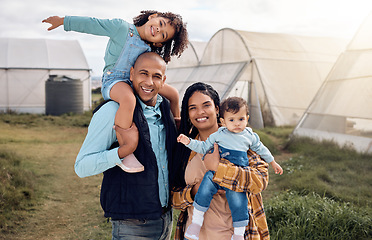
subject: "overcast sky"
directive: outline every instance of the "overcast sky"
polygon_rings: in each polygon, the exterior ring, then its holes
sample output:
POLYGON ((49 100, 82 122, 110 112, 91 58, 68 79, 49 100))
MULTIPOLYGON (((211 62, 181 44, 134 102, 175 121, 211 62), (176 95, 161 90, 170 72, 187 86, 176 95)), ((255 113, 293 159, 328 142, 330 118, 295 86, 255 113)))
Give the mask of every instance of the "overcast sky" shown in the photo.
POLYGON ((41 23, 42 19, 54 15, 63 16, 67 15, 90 16, 100 18, 121 18, 129 22, 143 10, 169 11, 180 14, 187 23, 190 41, 207 41, 219 30, 226 27, 241 30, 259 32, 274 32, 313 36, 330 36, 351 39, 364 20, 372 11, 372 0, 366 0, 169 0, 165 1, 143 0, 126 1, 122 0, 9 0, 0 0, 0 38, 39 38, 62 39, 77 39, 82 47, 94 76, 101 75, 103 66, 103 59, 107 38, 71 32, 64 32, 62 27, 50 32, 46 30, 50 24, 41 23))

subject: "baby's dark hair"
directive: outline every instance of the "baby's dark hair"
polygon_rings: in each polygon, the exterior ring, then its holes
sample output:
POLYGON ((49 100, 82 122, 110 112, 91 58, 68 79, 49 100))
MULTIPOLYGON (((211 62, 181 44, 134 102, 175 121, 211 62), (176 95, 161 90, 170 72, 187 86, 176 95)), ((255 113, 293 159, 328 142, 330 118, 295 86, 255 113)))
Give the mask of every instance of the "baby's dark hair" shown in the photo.
POLYGON ((248 115, 249 115, 248 105, 246 101, 242 98, 238 97, 230 97, 222 101, 220 109, 220 117, 224 119, 224 115, 226 112, 230 112, 234 114, 238 112, 241 108, 245 108, 247 116, 248 115))
POLYGON ((153 14, 158 14, 159 17, 163 17, 169 19, 170 23, 175 29, 175 33, 174 37, 170 40, 162 44, 162 47, 156 47, 152 45, 151 46, 152 51, 158 53, 164 60, 167 64, 170 61, 172 56, 180 57, 183 51, 187 48, 188 42, 188 35, 185 22, 184 24, 182 18, 180 15, 169 12, 160 12, 153 10, 147 10, 145 11, 141 11, 141 14, 133 18, 133 22, 136 27, 141 26, 145 24, 148 20, 149 16, 153 14))

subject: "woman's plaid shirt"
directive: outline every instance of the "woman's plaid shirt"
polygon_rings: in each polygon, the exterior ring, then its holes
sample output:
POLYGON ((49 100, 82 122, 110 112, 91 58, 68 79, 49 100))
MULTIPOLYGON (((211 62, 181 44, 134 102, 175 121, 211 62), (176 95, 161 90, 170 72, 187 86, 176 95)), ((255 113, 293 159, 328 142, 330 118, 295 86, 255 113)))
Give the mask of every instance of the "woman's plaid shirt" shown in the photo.
MULTIPOLYGON (((225 159, 221 159, 220 163, 213 180, 221 186, 239 192, 247 192, 249 215, 250 215, 249 224, 246 228, 245 235, 244 234, 245 240, 252 240, 261 239, 266 240, 270 239, 262 199, 261 192, 267 187, 268 181, 268 164, 264 161, 253 151, 249 150, 247 155, 249 159, 249 166, 245 167, 239 167, 234 165, 225 159)), ((184 240, 184 229, 187 218, 187 213, 186 209, 193 204, 193 200, 191 194, 192 185, 188 185, 183 189, 177 192, 173 192, 173 208, 181 210, 177 223, 177 226, 174 240, 184 240)), ((190 160, 195 156, 195 152, 191 152, 189 160, 190 160)))

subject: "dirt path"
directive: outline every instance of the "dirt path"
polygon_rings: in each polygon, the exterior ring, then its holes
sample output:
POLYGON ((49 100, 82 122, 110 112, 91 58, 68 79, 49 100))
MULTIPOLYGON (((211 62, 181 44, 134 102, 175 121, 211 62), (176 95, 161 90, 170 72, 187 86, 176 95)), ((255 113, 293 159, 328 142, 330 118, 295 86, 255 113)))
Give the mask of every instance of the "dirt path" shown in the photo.
POLYGON ((9 144, 2 144, 1 146, 18 154, 25 157, 24 164, 28 165, 37 175, 36 183, 38 184, 37 188, 41 191, 42 195, 40 204, 32 207, 32 210, 26 214, 27 218, 19 224, 12 234, 8 234, 0 237, 2 239, 110 239, 110 225, 106 223, 101 209, 99 203, 99 189, 102 175, 80 179, 73 170, 75 159, 85 135, 86 129, 78 128, 67 128, 57 129, 56 127, 38 128, 14 127, 1 123, 0 126, 0 136, 7 137, 9 144))

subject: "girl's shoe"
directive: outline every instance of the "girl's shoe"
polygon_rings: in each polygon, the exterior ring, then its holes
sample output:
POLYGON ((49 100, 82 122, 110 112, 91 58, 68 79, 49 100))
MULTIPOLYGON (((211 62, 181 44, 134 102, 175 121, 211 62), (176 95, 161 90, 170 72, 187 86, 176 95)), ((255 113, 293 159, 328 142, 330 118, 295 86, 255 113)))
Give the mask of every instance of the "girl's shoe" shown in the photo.
POLYGON ((134 155, 135 154, 130 154, 124 158, 120 164, 116 164, 124 171, 130 173, 135 173, 144 171, 144 167, 137 159, 134 155))

